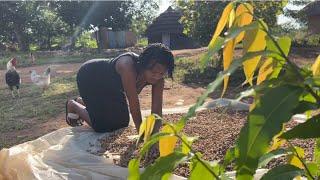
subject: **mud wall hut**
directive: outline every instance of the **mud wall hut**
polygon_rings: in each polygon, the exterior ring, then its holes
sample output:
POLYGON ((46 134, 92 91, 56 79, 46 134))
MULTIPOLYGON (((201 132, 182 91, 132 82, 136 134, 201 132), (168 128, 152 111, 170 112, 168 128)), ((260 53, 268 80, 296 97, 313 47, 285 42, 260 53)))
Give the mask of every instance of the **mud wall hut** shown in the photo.
POLYGON ((148 38, 148 43, 153 43, 160 42, 165 44, 172 49, 184 49, 195 48, 197 47, 194 41, 193 41, 183 33, 183 26, 179 21, 182 15, 179 11, 173 9, 173 8, 169 7, 166 11, 162 13, 153 21, 151 25, 149 25, 146 31, 146 34, 148 38))

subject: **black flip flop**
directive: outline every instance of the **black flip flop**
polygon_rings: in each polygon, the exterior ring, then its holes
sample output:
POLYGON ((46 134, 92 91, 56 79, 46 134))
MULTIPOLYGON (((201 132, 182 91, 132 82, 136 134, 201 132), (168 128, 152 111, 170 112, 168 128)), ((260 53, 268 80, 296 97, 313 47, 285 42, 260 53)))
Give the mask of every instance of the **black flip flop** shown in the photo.
POLYGON ((72 127, 81 126, 83 125, 83 122, 77 114, 72 113, 68 113, 68 99, 66 102, 66 123, 70 126, 72 127))

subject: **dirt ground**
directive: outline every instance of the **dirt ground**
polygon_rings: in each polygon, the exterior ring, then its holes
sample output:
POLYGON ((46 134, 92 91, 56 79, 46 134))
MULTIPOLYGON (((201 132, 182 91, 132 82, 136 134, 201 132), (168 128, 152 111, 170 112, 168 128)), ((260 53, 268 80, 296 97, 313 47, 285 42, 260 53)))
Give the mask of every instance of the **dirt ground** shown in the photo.
MULTIPOLYGON (((6 141, 9 142, 18 138, 23 141, 23 139, 33 139, 63 127, 67 127, 67 124, 65 122, 65 110, 61 108, 61 113, 45 122, 41 123, 37 123, 37 121, 31 119, 27 119, 31 125, 31 128, 19 130, 11 131, 6 133, 2 133, 1 136, 6 137, 6 141)), ((203 88, 199 87, 192 87, 173 81, 169 80, 165 82, 164 97, 164 108, 168 108, 172 107, 189 105, 195 103, 198 96, 200 96, 204 90, 203 88)), ((62 77, 67 77, 76 74, 82 63, 68 63, 66 64, 56 64, 17 68, 18 73, 19 72, 23 84, 28 84, 32 83, 30 77, 30 70, 36 70, 38 74, 44 72, 47 67, 50 66, 52 71, 51 75, 51 79, 62 77)), ((139 95, 140 101, 141 109, 151 109, 151 87, 147 85, 139 95)), ((0 88, 6 88, 5 80, 4 76, 6 71, 4 70, 0 70, 0 88)), ((187 52, 192 54, 192 51, 188 50, 181 50, 176 53, 180 56, 187 52)), ((204 50, 201 49, 199 50, 195 50, 195 54, 200 53, 204 50)))
MULTIPOLYGON (((165 86, 164 95, 164 108, 189 105, 195 103, 197 98, 204 92, 204 88, 200 87, 193 87, 189 85, 181 84, 177 82, 167 81, 165 86)), ((37 124, 30 119, 31 124, 33 124, 31 128, 9 132, 1 135, 2 136, 6 137, 7 141, 18 138, 23 138, 32 139, 40 136, 60 128, 67 126, 65 122, 65 114, 64 109, 61 109, 61 113, 55 117, 41 124, 37 124)), ((295 62, 302 66, 309 65, 314 62, 316 56, 320 53, 320 49, 301 49, 303 48, 295 49, 293 48, 291 52, 290 57, 295 62)), ((52 71, 52 78, 65 77, 70 76, 75 74, 79 68, 81 64, 79 63, 73 63, 71 64, 54 64, 50 65, 52 71)), ((42 66, 37 66, 21 68, 17 68, 22 80, 22 83, 27 84, 31 83, 29 70, 35 70, 38 72, 43 72, 49 65, 40 65, 42 66)), ((151 87, 146 87, 139 96, 142 109, 150 109, 151 99, 151 87)), ((206 51, 206 48, 199 48, 201 49, 189 50, 182 50, 174 51, 173 54, 177 57, 190 57, 190 56, 198 58, 202 52, 206 51)), ((6 85, 4 79, 5 70, 0 70, 0 88, 4 88, 6 85)))

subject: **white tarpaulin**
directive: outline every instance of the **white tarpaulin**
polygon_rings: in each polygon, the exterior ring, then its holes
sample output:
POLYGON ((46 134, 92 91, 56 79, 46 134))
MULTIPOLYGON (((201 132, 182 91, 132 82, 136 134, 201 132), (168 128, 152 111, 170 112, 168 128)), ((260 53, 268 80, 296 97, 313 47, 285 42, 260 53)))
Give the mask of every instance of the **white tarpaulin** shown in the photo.
MULTIPOLYGON (((35 140, 14 146, 9 149, 2 149, 0 152, 0 179, 21 180, 37 179, 41 180, 56 179, 74 179, 79 180, 86 179, 126 179, 128 174, 128 169, 113 165, 113 160, 106 158, 103 156, 93 155, 100 150, 99 139, 108 136, 107 132, 103 134, 94 132, 89 128, 85 126, 84 127, 68 128, 63 128, 43 136, 35 140)), ((164 114, 169 113, 182 113, 187 111, 188 107, 184 107, 178 108, 164 110, 164 114)), ((201 109, 216 106, 209 103, 201 109)), ((185 178, 175 176, 171 179, 183 179, 185 178)), ((143 112, 144 116, 148 112, 143 112)), ((220 103, 212 103, 215 104, 222 104, 220 103)), ((243 108, 243 103, 240 107, 243 108)))

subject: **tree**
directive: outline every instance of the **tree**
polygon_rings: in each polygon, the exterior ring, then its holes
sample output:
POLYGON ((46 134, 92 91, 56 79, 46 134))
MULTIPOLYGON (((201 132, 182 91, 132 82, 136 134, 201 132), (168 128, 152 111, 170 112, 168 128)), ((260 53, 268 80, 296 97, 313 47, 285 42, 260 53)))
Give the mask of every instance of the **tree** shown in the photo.
MULTIPOLYGON (((301 13, 301 11, 299 10, 294 9, 294 10, 286 8, 284 11, 284 15, 288 17, 290 17, 294 19, 302 26, 306 26, 307 22, 307 18, 305 13, 301 13)), ((290 0, 289 3, 293 4, 291 5, 300 6, 304 6, 311 2, 309 1, 294 1, 290 0)))
POLYGON ((203 45, 207 44, 210 40, 218 19, 220 17, 216 15, 221 13, 227 2, 219 1, 187 1, 179 0, 174 2, 174 6, 182 12, 182 16, 181 21, 184 26, 184 32, 190 37, 196 40, 203 45), (210 21, 207 20, 210 19, 210 21))
MULTIPOLYGON (((183 15, 181 19, 185 29, 186 34, 199 42, 203 45, 207 45, 211 38, 221 13, 223 9, 228 2, 226 1, 190 1, 178 0, 174 2, 174 6, 179 9, 180 9, 183 15)), ((253 6, 255 10, 255 14, 260 17, 263 17, 265 22, 271 26, 276 25, 277 21, 277 15, 283 12, 283 8, 286 3, 282 1, 253 1, 253 6)))
POLYGON ((17 42, 20 50, 22 51, 26 51, 30 48, 29 47, 28 31, 30 27, 30 22, 33 18, 35 10, 36 4, 38 3, 34 2, 28 2, 24 1, 20 2, 9 1, 5 2, 0 2, 0 21, 1 29, 0 31, 3 33, 2 40, 4 40, 11 43, 17 42))
POLYGON ((284 11, 283 9, 287 3, 287 1, 285 0, 281 0, 283 1, 253 1, 254 13, 259 17, 263 18, 264 22, 265 22, 271 27, 275 26, 277 23, 277 15, 279 15, 283 13, 284 11))
POLYGON ((55 8, 62 20, 67 23, 70 27, 70 45, 73 46, 77 37, 81 34, 82 31, 90 29, 90 25, 110 27, 114 30, 126 30, 130 28, 132 18, 132 14, 129 13, 129 9, 132 8, 133 4, 131 1, 59 1, 57 2, 52 2, 51 6, 55 8))
POLYGON ((130 27, 130 31, 131 30, 137 34, 139 36, 143 36, 146 30, 148 25, 152 23, 152 21, 155 17, 159 8, 158 2, 157 2, 154 0, 136 0, 138 1, 133 1, 133 6, 130 10, 130 12, 132 15, 132 22, 130 27))
POLYGON ((32 28, 31 32, 32 32, 33 41, 34 43, 38 43, 41 49, 47 49, 51 50, 52 46, 51 48, 53 38, 57 37, 61 37, 67 34, 69 30, 69 26, 58 16, 56 12, 50 9, 49 6, 39 6, 37 12, 34 19, 31 22, 32 28))

